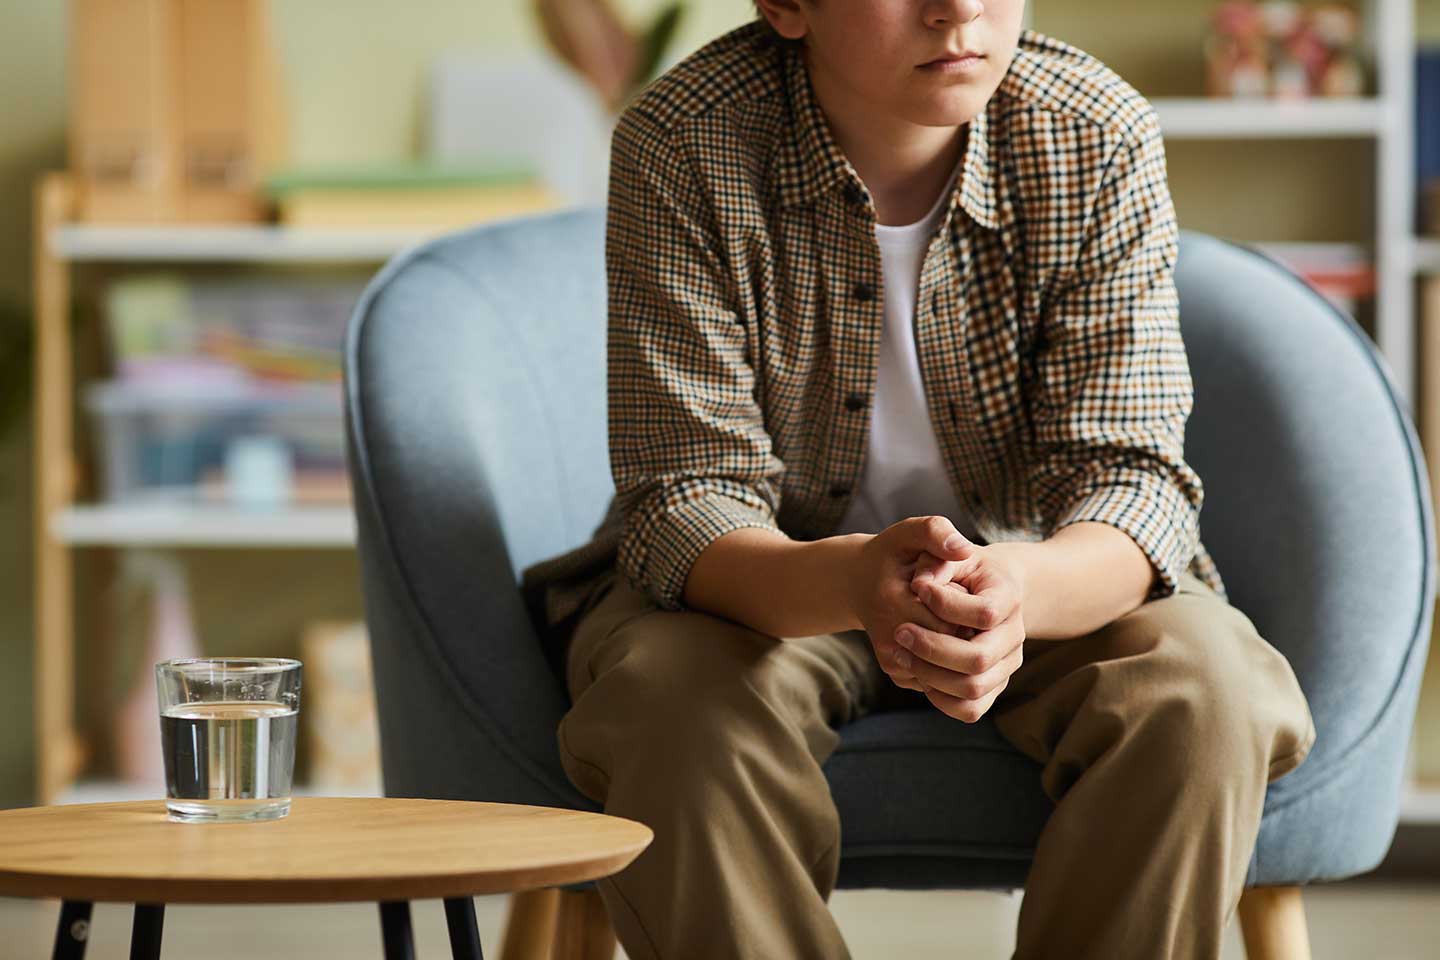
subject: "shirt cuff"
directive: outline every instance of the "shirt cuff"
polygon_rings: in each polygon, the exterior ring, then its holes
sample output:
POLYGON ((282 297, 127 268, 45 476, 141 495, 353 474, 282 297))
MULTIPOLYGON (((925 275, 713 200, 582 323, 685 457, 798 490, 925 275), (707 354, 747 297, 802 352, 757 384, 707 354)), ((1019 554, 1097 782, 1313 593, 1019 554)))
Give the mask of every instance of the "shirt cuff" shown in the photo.
POLYGON ((1187 569, 1193 557, 1198 536, 1197 515, 1192 503, 1176 487, 1151 473, 1133 468, 1124 468, 1110 472, 1101 480, 1091 485, 1053 525, 1049 535, 1073 523, 1084 521, 1098 521, 1114 526, 1131 537, 1146 555, 1158 577, 1145 599, 1162 599, 1176 593, 1179 575, 1187 569))
POLYGON ((708 492, 700 496, 662 503, 652 510, 634 510, 627 516, 617 555, 617 565, 633 587, 646 592, 662 609, 674 611, 689 609, 682 599, 684 585, 695 560, 714 540, 735 529, 754 527, 772 530, 783 536, 771 511, 754 507, 725 494, 708 492))

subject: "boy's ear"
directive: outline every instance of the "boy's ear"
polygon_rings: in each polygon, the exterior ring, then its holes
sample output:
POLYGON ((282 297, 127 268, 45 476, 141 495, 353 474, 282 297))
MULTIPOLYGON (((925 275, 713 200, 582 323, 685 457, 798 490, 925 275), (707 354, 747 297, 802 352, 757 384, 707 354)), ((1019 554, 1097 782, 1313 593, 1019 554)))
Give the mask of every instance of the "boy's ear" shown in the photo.
POLYGON ((805 11, 800 0, 754 0, 757 10, 780 36, 790 40, 801 40, 809 30, 805 11))

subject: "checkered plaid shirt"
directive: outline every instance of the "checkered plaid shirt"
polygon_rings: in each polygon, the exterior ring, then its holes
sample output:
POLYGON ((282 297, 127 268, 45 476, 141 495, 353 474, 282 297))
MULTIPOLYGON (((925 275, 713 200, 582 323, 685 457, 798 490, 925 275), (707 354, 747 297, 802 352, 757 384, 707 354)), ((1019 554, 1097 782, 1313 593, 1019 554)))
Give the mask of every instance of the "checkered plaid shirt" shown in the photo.
MULTIPOLYGON (((613 136, 607 221, 609 442, 619 518, 617 567, 666 609, 683 609, 682 587, 695 558, 716 538, 739 527, 767 528, 804 541, 832 535, 860 483, 883 319, 882 274, 871 196, 829 133, 800 54, 757 20, 718 38, 652 83, 623 113, 613 136)), ((1159 574, 1149 598, 1169 596, 1186 566, 1225 597, 1223 582, 1197 534, 1203 483, 1183 459, 1183 434, 1194 398, 1173 280, 1178 238, 1157 114, 1140 94, 1090 54, 1027 30, 997 91, 969 126, 961 171, 923 260, 913 326, 924 390, 950 482, 986 542, 1043 539, 1075 521, 1104 521, 1133 537, 1159 574)))

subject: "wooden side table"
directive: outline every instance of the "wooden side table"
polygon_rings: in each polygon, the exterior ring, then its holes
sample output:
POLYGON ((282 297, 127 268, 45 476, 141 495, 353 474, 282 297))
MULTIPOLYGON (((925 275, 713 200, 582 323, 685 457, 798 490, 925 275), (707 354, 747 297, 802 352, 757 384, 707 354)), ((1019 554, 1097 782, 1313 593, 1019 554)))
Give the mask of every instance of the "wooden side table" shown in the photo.
POLYGON ((163 800, 25 808, 0 812, 0 895, 63 900, 54 954, 57 960, 81 960, 94 901, 135 903, 131 958, 158 960, 166 903, 284 903, 377 901, 386 960, 414 960, 409 900, 443 898, 455 960, 482 959, 472 896, 581 883, 620 872, 653 840, 651 829, 633 821, 583 811, 513 804, 388 798, 295 798, 288 817, 271 822, 195 824, 169 822, 163 800))

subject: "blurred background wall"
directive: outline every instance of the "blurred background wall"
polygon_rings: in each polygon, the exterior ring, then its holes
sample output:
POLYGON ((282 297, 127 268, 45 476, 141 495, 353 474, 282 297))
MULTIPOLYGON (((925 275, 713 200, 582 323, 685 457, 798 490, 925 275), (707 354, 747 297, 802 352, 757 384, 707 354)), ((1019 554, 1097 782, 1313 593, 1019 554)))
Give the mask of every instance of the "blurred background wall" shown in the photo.
MULTIPOLYGON (((412 157, 421 143, 421 109, 426 69, 436 55, 452 49, 510 51, 542 44, 528 0, 271 0, 288 89, 292 159, 299 165, 381 162, 412 157)), ((1182 225, 1251 240, 1281 236, 1318 240, 1349 239, 1370 232, 1372 144, 1360 139, 1326 143, 1325 162, 1306 162, 1313 143, 1270 141, 1236 149, 1231 141, 1182 141, 1169 149, 1172 186, 1182 225), (1223 181, 1252 180, 1243 197, 1213 189, 1219 171, 1223 181), (1314 195, 1333 198, 1322 205, 1295 199, 1314 195), (1277 184, 1277 190, 1254 189, 1253 181, 1277 184)), ((0 120, 0 305, 28 323, 32 183, 41 170, 63 168, 66 113, 66 4, 57 0, 11 0, 0 5, 0 88, 6 92, 0 120)), ((296 634, 302 619, 360 616, 354 559, 348 552, 306 554, 188 551, 198 631, 207 647, 275 653, 296 634), (287 582, 298 588, 256 607, 252 592, 262 582, 287 582)), ((0 530, 8 532, 0 549, 0 807, 25 803, 31 796, 32 521, 29 419, 21 418, 0 440, 0 530)), ((1213 0, 1168 0, 1163 4, 1105 0, 1082 4, 1042 0, 1032 11, 1038 28, 1101 56, 1148 95, 1193 95, 1199 88, 1197 47, 1213 0), (1193 18, 1194 33, 1175 28, 1177 18, 1193 18)), ((752 15, 750 0, 698 0, 683 23, 672 56, 681 56, 752 15)), ((1418 25, 1421 42, 1440 42, 1440 0, 1421 0, 1418 25)), ((636 19, 654 13, 659 0, 629 0, 621 6, 636 19)))

